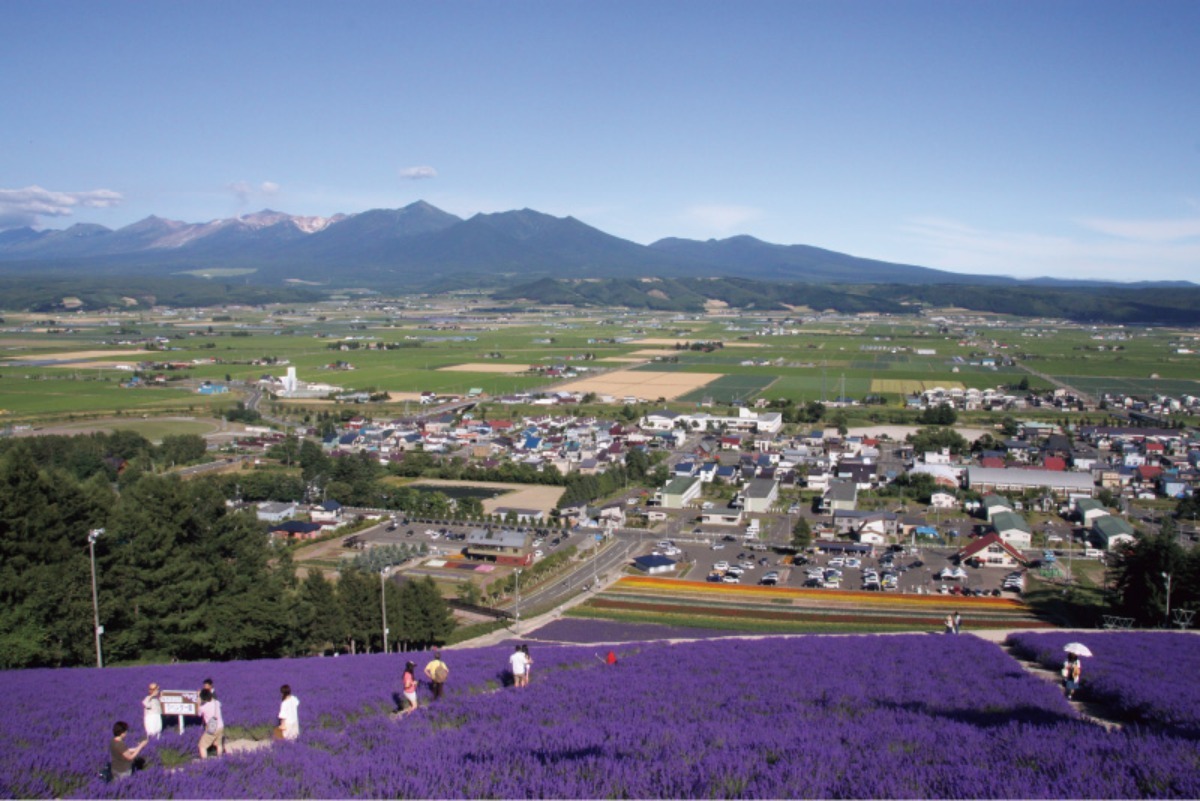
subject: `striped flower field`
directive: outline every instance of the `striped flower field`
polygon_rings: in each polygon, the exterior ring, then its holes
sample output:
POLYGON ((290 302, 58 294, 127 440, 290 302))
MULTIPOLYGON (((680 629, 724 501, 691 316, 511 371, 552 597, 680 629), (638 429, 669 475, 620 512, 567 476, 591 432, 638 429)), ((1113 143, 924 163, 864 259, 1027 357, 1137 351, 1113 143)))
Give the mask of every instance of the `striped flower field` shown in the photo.
POLYGON ((953 598, 939 595, 918 595, 842 590, 810 589, 691 582, 655 577, 625 577, 594 599, 570 613, 582 617, 762 631, 791 632, 844 630, 849 631, 916 631, 940 629, 947 614, 957 610, 969 628, 1033 628, 1050 625, 1037 620, 1027 606, 1015 599, 988 597, 953 598))

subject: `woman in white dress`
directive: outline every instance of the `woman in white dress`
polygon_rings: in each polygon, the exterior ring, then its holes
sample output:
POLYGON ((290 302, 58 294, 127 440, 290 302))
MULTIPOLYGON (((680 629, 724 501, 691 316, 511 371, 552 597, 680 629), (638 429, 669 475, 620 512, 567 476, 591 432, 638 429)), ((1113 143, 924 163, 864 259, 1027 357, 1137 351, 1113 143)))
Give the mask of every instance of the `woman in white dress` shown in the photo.
POLYGON ((281 703, 278 716, 280 729, 282 730, 283 738, 289 740, 294 740, 298 738, 300 730, 298 713, 299 699, 291 693, 290 685, 281 685, 281 703))
POLYGON ((150 683, 148 693, 142 702, 144 713, 144 726, 147 738, 158 738, 162 730, 162 706, 160 694, 160 686, 156 683, 150 683))

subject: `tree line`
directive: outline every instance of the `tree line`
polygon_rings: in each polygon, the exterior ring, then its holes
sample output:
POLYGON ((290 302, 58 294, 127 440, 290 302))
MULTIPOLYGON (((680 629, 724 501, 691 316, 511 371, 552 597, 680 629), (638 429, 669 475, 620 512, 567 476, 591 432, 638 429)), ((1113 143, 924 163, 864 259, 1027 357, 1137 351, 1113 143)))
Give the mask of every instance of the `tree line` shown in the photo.
MULTIPOLYGON (((333 582, 319 572, 297 577, 288 545, 272 542, 252 512, 231 510, 218 480, 189 481, 126 467, 114 482, 108 468, 125 446, 146 449, 124 434, 107 440, 114 450, 95 460, 97 439, 85 436, 48 444, 32 440, 8 441, 0 454, 0 668, 95 664, 89 532, 104 529, 94 544, 99 619, 104 628, 102 646, 105 662, 248 659, 300 655, 331 649, 350 651, 377 650, 383 646, 380 576, 348 565, 333 582)), ((393 582, 396 591, 386 592, 391 642, 418 646, 443 641, 454 627, 449 610, 430 580, 393 582)))

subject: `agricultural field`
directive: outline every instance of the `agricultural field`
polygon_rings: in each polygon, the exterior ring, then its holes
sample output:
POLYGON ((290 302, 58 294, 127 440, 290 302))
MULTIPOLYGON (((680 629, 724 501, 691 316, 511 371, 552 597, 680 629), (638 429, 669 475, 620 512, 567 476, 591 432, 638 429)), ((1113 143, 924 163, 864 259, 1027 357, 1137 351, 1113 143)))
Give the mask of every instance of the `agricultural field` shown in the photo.
MULTIPOLYGON (((625 577, 586 603, 569 610, 569 616, 622 622, 663 623, 675 626, 778 633, 880 631, 940 631, 947 609, 947 598, 937 595, 897 595, 892 593, 700 583, 653 577, 625 577)), ((1009 598, 973 597, 953 601, 975 629, 1039 628, 1045 627, 1022 602, 1009 598)))
POLYGON ((769 375, 756 376, 731 374, 722 376, 703 387, 678 397, 681 402, 700 402, 706 399, 710 399, 717 403, 730 404, 737 402, 747 402, 759 396, 776 381, 776 377, 769 375))
POLYGON ((240 387, 295 366, 301 380, 390 395, 398 407, 425 391, 459 395, 478 388, 487 396, 585 387, 618 397, 673 398, 691 405, 709 396, 719 403, 748 402, 764 396, 802 402, 878 394, 896 408, 908 392, 931 386, 988 388, 1028 379, 1033 387, 1051 386, 1044 378, 1023 371, 1022 365, 1085 391, 1123 390, 1200 392, 1200 357, 1176 352, 1196 343, 1187 332, 1147 329, 1100 329, 954 314, 902 320, 841 318, 795 319, 785 325, 781 314, 722 313, 699 315, 566 309, 487 310, 479 296, 447 296, 432 298, 343 300, 306 307, 230 308, 59 316, 5 313, 0 333, 0 424, 119 412, 140 414, 195 413, 226 408, 240 399, 240 387), (122 388, 132 373, 126 367, 141 360, 177 363, 163 386, 122 388), (577 384, 535 375, 529 367, 569 366, 581 371, 577 384), (202 399, 195 391, 202 381, 231 382, 234 392, 202 399), (725 346, 712 352, 677 350, 676 344, 720 340, 725 346))
POLYGON ((601 798, 1194 798, 1200 796, 1196 738, 1143 725, 1110 732, 1076 713, 1056 685, 1024 670, 997 645, 980 639, 916 634, 629 643, 612 647, 618 664, 603 664, 609 646, 530 644, 535 666, 528 689, 509 688, 505 668, 511 644, 445 652, 450 671, 445 698, 432 704, 426 687, 419 689, 420 708, 397 721, 389 717, 405 658, 422 668, 429 653, 77 670, 32 670, 0 674, 0 687, 8 701, 0 732, 9 745, 0 759, 0 785, 14 797, 329 798, 601 798), (106 758, 111 720, 129 720, 134 740, 141 735, 140 698, 150 680, 168 689, 192 689, 208 676, 214 677, 226 717, 227 739, 244 751, 203 761, 196 758, 199 725, 178 734, 170 717, 162 737, 146 748, 147 769, 108 785, 94 776, 106 758), (270 743, 280 684, 287 682, 300 700, 301 737, 295 742, 270 743), (63 698, 72 699, 73 726, 61 724, 63 698))
POLYGON ((404 485, 416 488, 426 487, 443 492, 453 497, 455 489, 475 489, 474 495, 484 498, 482 502, 485 514, 495 514, 497 507, 502 507, 541 510, 547 517, 555 507, 566 488, 560 486, 542 485, 508 484, 497 482, 482 483, 463 481, 436 479, 423 479, 404 485))

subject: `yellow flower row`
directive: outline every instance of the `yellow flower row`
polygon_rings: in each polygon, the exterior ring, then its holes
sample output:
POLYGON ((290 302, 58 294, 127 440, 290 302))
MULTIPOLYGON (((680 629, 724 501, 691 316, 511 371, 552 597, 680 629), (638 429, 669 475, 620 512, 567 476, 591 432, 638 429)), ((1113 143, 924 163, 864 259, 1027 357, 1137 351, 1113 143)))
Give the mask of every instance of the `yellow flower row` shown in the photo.
POLYGON ((849 590, 812 589, 731 584, 690 582, 677 579, 650 577, 622 577, 615 586, 615 590, 651 590, 669 593, 718 593, 728 597, 787 598, 826 601, 848 601, 884 606, 919 607, 928 606, 945 607, 951 597, 954 604, 1018 611, 1027 609, 1021 601, 1009 598, 902 594, 849 590))

